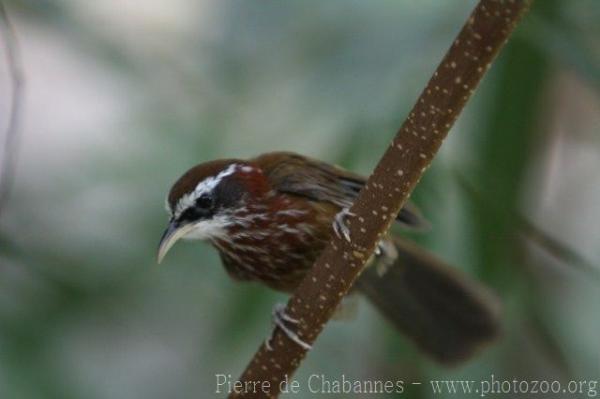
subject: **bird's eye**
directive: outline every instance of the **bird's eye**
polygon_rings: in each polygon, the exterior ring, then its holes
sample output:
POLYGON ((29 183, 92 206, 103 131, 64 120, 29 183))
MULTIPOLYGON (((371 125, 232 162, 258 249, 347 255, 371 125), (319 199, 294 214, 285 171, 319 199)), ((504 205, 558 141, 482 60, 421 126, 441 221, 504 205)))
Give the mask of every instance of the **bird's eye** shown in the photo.
POLYGON ((212 198, 208 195, 203 195, 198 198, 197 198, 195 203, 197 207, 201 208, 202 209, 209 209, 211 208, 213 203, 212 198))

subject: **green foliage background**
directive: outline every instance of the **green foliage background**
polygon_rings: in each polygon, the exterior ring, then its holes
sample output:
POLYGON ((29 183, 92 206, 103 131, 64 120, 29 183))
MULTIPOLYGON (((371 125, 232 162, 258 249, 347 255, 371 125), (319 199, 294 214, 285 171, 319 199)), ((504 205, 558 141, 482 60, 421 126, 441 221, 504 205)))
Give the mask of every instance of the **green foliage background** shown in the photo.
MULTIPOLYGON (((252 284, 238 285, 227 278, 212 247, 198 243, 177 245, 160 268, 155 263, 155 248, 165 223, 164 197, 173 180, 193 164, 221 157, 247 157, 271 150, 290 150, 317 157, 368 175, 475 3, 456 1, 176 1, 161 8, 142 1, 12 0, 7 4, 20 38, 28 80, 23 139, 14 192, 0 222, 0 398, 183 398, 214 397, 216 372, 237 376, 270 330, 270 307, 285 297, 252 284), (101 117, 85 118, 96 109, 101 117)), ((599 166, 600 2, 538 0, 471 102, 413 197, 432 224, 432 231, 412 238, 493 287, 505 301, 505 332, 502 341, 462 367, 446 369, 427 361, 363 302, 355 321, 330 323, 296 376, 302 382, 314 373, 338 378, 419 381, 424 385, 407 387, 403 397, 424 398, 432 396, 429 379, 558 379, 600 379, 599 315, 600 289, 599 166), (514 217, 518 214, 572 249, 596 268, 582 270, 577 262, 564 261, 524 235, 514 217)), ((2 68, 2 97, 9 83, 2 68)), ((313 397, 305 391, 294 398, 313 397)))

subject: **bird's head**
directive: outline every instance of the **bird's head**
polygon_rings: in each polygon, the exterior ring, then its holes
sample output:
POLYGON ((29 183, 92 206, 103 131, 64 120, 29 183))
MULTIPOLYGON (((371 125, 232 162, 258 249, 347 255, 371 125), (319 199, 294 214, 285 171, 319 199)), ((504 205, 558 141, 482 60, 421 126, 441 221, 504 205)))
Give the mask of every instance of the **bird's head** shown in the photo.
POLYGON ((217 160, 195 166, 182 175, 171 188, 166 201, 166 207, 170 217, 169 224, 160 241, 158 251, 158 262, 160 263, 170 248, 181 238, 207 240, 223 238, 227 236, 227 228, 236 222, 235 213, 245 208, 250 199, 255 199, 268 195, 270 190, 268 183, 260 168, 249 162, 238 160, 217 160))

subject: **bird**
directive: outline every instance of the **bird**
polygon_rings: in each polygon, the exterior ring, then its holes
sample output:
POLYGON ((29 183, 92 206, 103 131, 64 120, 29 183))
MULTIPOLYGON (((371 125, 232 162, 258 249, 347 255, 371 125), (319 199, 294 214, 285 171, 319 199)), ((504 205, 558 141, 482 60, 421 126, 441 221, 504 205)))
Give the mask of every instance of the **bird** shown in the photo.
MULTIPOLYGON (((226 272, 235 280, 259 282, 279 292, 293 293, 334 234, 347 236, 345 218, 352 217, 348 210, 366 182, 365 178, 340 167, 292 152, 269 152, 250 159, 220 159, 197 164, 178 178, 169 191, 165 203, 170 219, 159 244, 157 257, 159 264, 174 244, 181 239, 206 241, 216 248, 226 272)), ((501 330, 501 305, 497 297, 489 288, 400 235, 388 233, 381 240, 373 256, 352 289, 352 294, 362 294, 402 333, 434 361, 450 365, 467 360, 498 338, 501 330)), ((396 223, 407 229, 423 229, 428 223, 414 204, 407 202, 397 215, 396 223)), ((295 320, 285 314, 282 305, 274 308, 274 322, 294 341, 310 349, 293 331, 295 320)))

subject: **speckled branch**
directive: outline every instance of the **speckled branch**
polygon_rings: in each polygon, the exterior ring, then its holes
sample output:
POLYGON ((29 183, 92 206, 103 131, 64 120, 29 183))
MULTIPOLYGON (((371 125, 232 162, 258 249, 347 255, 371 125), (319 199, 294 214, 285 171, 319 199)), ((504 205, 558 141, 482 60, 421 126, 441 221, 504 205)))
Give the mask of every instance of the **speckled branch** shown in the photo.
MULTIPOLYGON (((360 273, 380 238, 384 235, 430 163, 460 112, 529 5, 528 0, 481 0, 465 24, 363 189, 351 209, 354 216, 347 219, 351 242, 334 237, 287 304, 286 313, 301 322, 295 327, 301 339, 310 344, 314 341, 360 273)), ((292 341, 278 329, 274 333, 270 351, 262 344, 240 379, 239 391, 231 393, 230 398, 274 398, 279 395, 282 381, 293 374, 306 354, 306 350, 292 341)))

